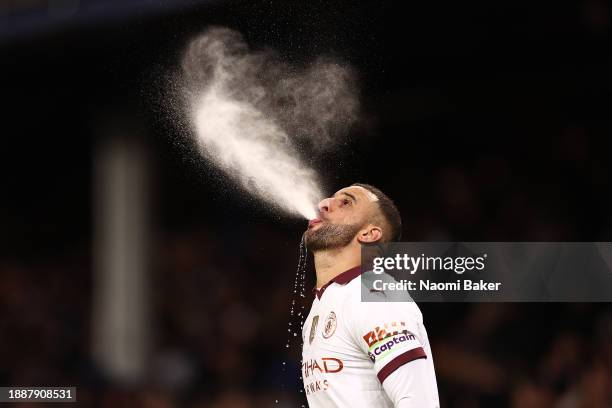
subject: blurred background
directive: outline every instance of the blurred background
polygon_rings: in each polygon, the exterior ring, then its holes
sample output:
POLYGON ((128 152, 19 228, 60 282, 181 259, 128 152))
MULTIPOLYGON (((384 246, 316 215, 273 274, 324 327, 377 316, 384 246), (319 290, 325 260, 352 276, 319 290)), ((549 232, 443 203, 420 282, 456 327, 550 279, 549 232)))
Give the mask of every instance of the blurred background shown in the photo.
MULTIPOLYGON (((602 0, 533 3, 528 1, 411 3, 292 1, 4 0, 0 10, 0 385, 77 385, 80 405, 98 407, 294 407, 305 403, 299 379, 299 341, 285 349, 291 293, 304 221, 289 219, 253 201, 197 155, 172 115, 165 88, 187 41, 212 24, 237 28, 253 47, 271 46, 285 59, 298 63, 326 54, 351 63, 360 76, 362 115, 343 149, 316 162, 329 192, 354 182, 374 183, 397 202, 404 219, 404 240, 511 241, 612 241, 612 163, 612 53, 610 4, 602 0)), ((421 304, 432 344, 442 407, 612 407, 612 307, 607 304, 444 304, 421 304)), ((315 283, 310 268, 307 287, 315 283)))

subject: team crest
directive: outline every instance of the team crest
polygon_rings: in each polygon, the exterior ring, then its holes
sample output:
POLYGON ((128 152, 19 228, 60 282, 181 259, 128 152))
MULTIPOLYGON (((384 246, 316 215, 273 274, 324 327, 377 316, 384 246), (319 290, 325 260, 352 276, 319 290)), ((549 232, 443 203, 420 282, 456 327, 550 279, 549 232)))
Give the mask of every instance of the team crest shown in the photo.
POLYGON ((311 324, 311 328, 309 336, 309 344, 312 344, 312 342, 315 336, 316 332, 317 324, 318 326, 319 315, 317 315, 313 317, 311 324))
POLYGON ((325 322, 323 330, 323 337, 326 339, 330 338, 334 333, 336 329, 337 326, 337 322, 336 315, 332 310, 327 317, 325 321, 325 322))

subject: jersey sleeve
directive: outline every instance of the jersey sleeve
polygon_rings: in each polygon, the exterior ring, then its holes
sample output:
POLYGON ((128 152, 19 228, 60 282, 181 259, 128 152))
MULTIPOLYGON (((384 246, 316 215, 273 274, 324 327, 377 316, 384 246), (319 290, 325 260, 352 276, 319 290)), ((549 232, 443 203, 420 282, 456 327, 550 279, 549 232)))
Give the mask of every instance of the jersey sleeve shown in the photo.
POLYGON ((429 374, 427 365, 425 359, 417 359, 410 364, 401 366, 391 374, 388 377, 383 384, 384 390, 395 408, 439 408, 439 401, 437 396, 437 392, 432 392, 431 384, 429 382, 429 374))
POLYGON ((415 305, 408 302, 358 302, 352 313, 353 326, 352 331, 354 337, 362 351, 367 354, 374 365, 378 379, 382 384, 394 372, 399 368, 412 361, 419 359, 427 358, 424 346, 425 339, 422 337, 420 313, 415 310, 415 305))

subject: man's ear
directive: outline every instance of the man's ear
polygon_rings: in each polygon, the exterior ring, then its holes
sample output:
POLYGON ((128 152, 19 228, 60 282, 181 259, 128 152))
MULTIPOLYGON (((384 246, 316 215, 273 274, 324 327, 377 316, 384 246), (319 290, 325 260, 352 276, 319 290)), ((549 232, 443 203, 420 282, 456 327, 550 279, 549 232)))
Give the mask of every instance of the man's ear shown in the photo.
POLYGON ((382 231, 378 226, 369 225, 367 228, 360 231, 357 236, 358 242, 363 243, 374 243, 380 241, 382 238, 382 231))

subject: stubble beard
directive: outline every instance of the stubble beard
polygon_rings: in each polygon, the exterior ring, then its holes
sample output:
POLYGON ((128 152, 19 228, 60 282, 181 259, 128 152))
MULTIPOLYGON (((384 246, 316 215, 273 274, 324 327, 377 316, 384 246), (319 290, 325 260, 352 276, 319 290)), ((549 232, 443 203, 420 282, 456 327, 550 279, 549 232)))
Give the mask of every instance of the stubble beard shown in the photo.
POLYGON ((317 230, 306 230, 304 234, 306 247, 311 251, 315 252, 317 251, 341 248, 348 245, 359 231, 361 229, 361 225, 357 224, 332 224, 325 221, 317 230))

